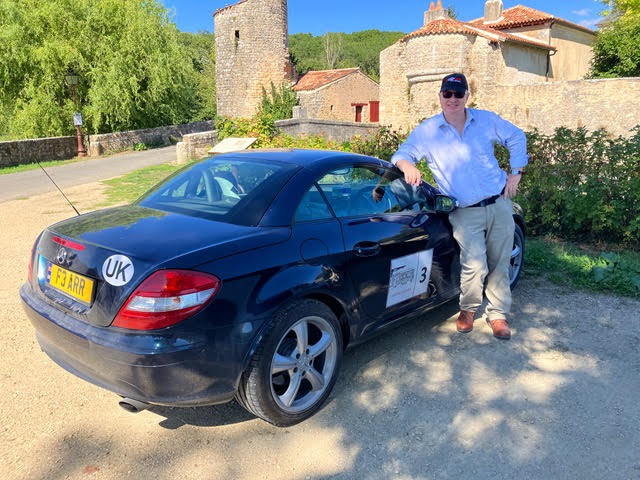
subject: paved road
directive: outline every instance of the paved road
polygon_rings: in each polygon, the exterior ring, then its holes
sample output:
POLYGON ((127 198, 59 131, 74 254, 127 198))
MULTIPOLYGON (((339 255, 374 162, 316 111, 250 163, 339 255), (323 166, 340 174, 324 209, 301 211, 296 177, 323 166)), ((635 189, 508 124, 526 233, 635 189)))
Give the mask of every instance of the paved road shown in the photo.
MULTIPOLYGON (((122 175, 134 170, 152 165, 176 161, 176 146, 171 146, 140 152, 129 152, 105 157, 93 158, 80 162, 46 168, 47 172, 61 188, 84 184, 122 175)), ((27 197, 56 190, 53 184, 41 169, 36 169, 27 171, 4 175, 0 175, 0 202, 27 197)))

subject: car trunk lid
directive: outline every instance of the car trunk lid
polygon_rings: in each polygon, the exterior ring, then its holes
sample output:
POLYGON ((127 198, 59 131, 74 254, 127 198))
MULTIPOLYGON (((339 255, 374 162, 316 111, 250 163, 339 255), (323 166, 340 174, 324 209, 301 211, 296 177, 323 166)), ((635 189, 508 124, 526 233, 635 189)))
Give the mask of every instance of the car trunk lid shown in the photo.
POLYGON ((190 269, 197 265, 254 248, 286 241, 290 235, 290 228, 266 228, 242 226, 174 213, 169 213, 138 206, 124 206, 95 212, 66 220, 50 227, 43 233, 37 247, 37 282, 47 299, 76 317, 94 325, 108 326, 133 290, 155 270, 168 268, 190 269))

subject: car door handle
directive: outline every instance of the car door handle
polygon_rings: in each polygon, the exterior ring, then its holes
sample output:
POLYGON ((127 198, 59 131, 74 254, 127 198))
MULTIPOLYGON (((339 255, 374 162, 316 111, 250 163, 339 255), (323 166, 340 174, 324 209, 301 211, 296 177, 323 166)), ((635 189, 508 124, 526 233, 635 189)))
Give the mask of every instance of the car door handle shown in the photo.
POLYGON ((380 253, 381 249, 380 243, 373 242, 369 242, 365 241, 357 244, 354 247, 354 251, 357 256, 367 257, 376 255, 380 253))

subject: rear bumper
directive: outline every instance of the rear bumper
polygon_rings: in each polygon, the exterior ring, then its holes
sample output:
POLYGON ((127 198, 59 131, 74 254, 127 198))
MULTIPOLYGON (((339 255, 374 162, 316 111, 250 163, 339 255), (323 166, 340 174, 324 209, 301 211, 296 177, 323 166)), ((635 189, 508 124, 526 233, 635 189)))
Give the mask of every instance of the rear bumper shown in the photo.
POLYGON ((233 399, 249 345, 232 342, 230 327, 216 328, 194 333, 184 332, 138 333, 107 327, 98 327, 78 320, 53 307, 37 295, 29 283, 25 283, 20 290, 23 306, 36 331, 36 335, 42 349, 52 360, 66 370, 83 379, 124 397, 128 397, 152 404, 172 406, 191 406, 223 403, 233 399))

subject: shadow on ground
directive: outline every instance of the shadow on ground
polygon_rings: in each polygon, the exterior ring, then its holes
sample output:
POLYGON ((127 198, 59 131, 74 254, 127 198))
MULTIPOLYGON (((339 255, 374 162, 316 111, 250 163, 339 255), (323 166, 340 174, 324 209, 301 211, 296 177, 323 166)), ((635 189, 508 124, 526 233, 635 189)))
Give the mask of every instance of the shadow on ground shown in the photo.
MULTIPOLYGON (((345 353, 342 372, 328 403, 315 417, 299 425, 280 430, 252 417, 235 403, 205 408, 178 409, 155 407, 139 420, 129 442, 117 442, 96 432, 74 428, 53 438, 46 448, 61 458, 55 465, 41 464, 34 479, 69 478, 95 466, 108 479, 144 472, 148 479, 209 478, 365 479, 490 478, 640 478, 640 462, 636 452, 640 439, 640 360, 637 336, 619 333, 640 331, 639 302, 613 297, 562 290, 535 279, 524 279, 514 295, 513 340, 496 341, 484 321, 476 320, 474 331, 464 336, 455 332, 455 301, 437 309, 422 319, 412 321, 345 353)), ((126 426, 125 416, 114 420, 126 426)))

